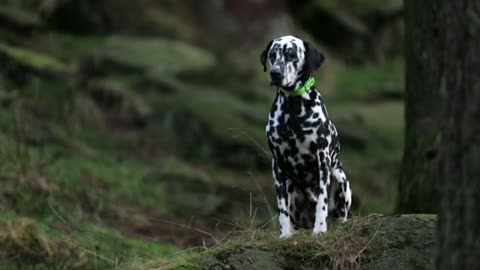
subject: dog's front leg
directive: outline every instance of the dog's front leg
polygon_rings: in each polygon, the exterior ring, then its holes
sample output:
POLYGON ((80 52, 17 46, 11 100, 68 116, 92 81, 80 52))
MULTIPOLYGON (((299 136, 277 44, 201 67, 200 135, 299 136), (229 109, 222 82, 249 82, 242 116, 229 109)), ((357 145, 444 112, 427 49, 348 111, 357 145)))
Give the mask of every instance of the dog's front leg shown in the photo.
POLYGON ((291 236, 294 232, 292 224, 290 219, 290 215, 288 209, 288 201, 289 199, 286 187, 286 179, 283 173, 276 160, 272 158, 272 172, 274 180, 275 189, 277 194, 277 205, 279 213, 280 238, 286 238, 291 236))
POLYGON ((326 221, 328 214, 328 187, 330 183, 330 158, 327 150, 320 150, 317 157, 318 162, 319 178, 319 187, 318 194, 314 194, 317 196, 317 200, 315 216, 315 220, 313 232, 314 235, 318 235, 327 231, 327 226, 326 221))

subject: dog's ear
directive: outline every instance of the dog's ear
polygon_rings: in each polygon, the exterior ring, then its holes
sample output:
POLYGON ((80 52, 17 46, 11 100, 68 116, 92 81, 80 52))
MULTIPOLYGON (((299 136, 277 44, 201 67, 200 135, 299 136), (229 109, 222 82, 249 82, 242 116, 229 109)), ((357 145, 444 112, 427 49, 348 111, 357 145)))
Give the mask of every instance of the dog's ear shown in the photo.
POLYGON ((260 61, 263 66, 265 73, 267 70, 267 66, 266 64, 268 53, 273 42, 273 40, 269 42, 264 50, 261 54, 260 57, 260 61))
POLYGON ((309 72, 313 72, 317 70, 323 63, 325 59, 324 55, 320 53, 317 49, 310 45, 308 42, 304 41, 304 45, 306 50, 305 52, 306 62, 307 67, 309 72))

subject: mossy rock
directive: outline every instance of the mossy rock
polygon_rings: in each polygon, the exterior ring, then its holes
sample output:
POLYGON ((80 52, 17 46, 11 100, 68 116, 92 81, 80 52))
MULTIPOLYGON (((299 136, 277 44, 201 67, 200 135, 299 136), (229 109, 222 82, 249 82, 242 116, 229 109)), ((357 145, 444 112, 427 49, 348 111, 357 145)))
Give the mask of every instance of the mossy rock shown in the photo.
POLYGON ((8 26, 18 31, 29 31, 37 29, 41 29, 43 26, 43 22, 39 16, 35 13, 13 6, 7 5, 0 5, 0 23, 4 26, 8 26))
POLYGON ((104 72, 121 70, 143 72, 156 76, 160 76, 173 75, 184 72, 192 72, 210 68, 215 62, 215 57, 207 51, 189 44, 179 41, 160 38, 149 38, 118 36, 113 36, 106 41, 104 45, 97 50, 92 61, 93 68, 104 72))
POLYGON ((11 40, 12 44, 47 55, 55 59, 61 59, 62 62, 68 65, 76 66, 90 58, 92 54, 99 46, 103 45, 107 37, 99 35, 74 35, 70 33, 60 32, 37 32, 27 35, 19 35, 11 34, 9 39, 5 40, 11 40))
POLYGON ((51 76, 58 74, 65 74, 73 71, 72 67, 63 63, 63 62, 48 55, 37 52, 23 48, 0 43, 0 63, 5 67, 20 67, 19 72, 26 71, 32 73, 51 76))
POLYGON ((138 93, 133 91, 121 81, 108 79, 100 79, 96 80, 91 80, 86 82, 86 89, 88 93, 98 106, 100 106, 107 116, 112 115, 113 120, 110 120, 110 125, 124 126, 130 128, 140 128, 144 125, 145 118, 151 113, 151 109, 148 104, 138 93))
POLYGON ((286 240, 278 240, 276 235, 255 231, 256 236, 235 240, 205 252, 196 254, 182 262, 160 269, 305 269, 370 269, 381 270, 434 269, 433 254, 435 242, 436 215, 402 215, 385 217, 377 216, 372 216, 353 219, 344 224, 331 224, 328 233, 318 238, 313 238, 309 232, 301 232, 286 240))
POLYGON ((265 122, 262 117, 268 114, 267 107, 256 106, 247 103, 235 96, 219 90, 205 89, 187 85, 179 85, 176 94, 164 96, 152 106, 159 109, 153 116, 161 123, 152 123, 159 129, 163 136, 169 137, 178 144, 180 150, 184 151, 185 159, 209 160, 213 163, 232 168, 250 169, 255 168, 266 168, 270 159, 264 133, 265 122))
POLYGON ((385 218, 379 225, 378 231, 374 225, 370 225, 368 229, 368 233, 377 236, 371 240, 372 251, 378 255, 370 262, 362 267, 364 269, 381 270, 388 269, 392 270, 415 269, 434 269, 433 250, 435 243, 436 218, 432 215, 401 215, 401 216, 385 218))

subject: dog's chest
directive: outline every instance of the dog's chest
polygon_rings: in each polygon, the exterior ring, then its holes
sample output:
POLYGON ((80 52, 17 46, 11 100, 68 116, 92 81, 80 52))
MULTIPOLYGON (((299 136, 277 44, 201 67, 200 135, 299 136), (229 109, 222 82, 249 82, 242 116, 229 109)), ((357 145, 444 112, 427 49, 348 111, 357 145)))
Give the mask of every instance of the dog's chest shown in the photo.
POLYGON ((278 95, 272 107, 267 126, 266 131, 270 147, 275 159, 279 162, 283 170, 293 178, 299 181, 308 181, 317 176, 318 172, 318 148, 328 147, 330 137, 326 135, 329 133, 328 119, 326 112, 322 102, 316 95, 311 95, 310 99, 306 99, 298 97, 286 97, 282 95, 278 95))

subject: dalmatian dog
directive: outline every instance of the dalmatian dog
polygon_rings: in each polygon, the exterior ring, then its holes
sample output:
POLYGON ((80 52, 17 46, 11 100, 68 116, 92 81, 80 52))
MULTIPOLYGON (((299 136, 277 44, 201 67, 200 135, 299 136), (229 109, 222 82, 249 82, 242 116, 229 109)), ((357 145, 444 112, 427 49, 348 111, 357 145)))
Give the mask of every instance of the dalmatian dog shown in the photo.
POLYGON ((327 231, 327 225, 326 220, 328 216, 338 218, 342 221, 346 221, 351 204, 351 189, 339 159, 340 145, 336 128, 330 120, 320 93, 314 85, 315 81, 311 74, 319 68, 324 61, 325 57, 307 42, 293 36, 285 36, 274 39, 270 42, 262 53, 260 59, 265 71, 270 70, 271 85, 276 86, 277 92, 269 115, 266 132, 270 149, 272 153, 272 169, 279 213, 280 238, 285 238, 290 236, 299 229, 313 229, 313 235, 319 235, 327 231))

